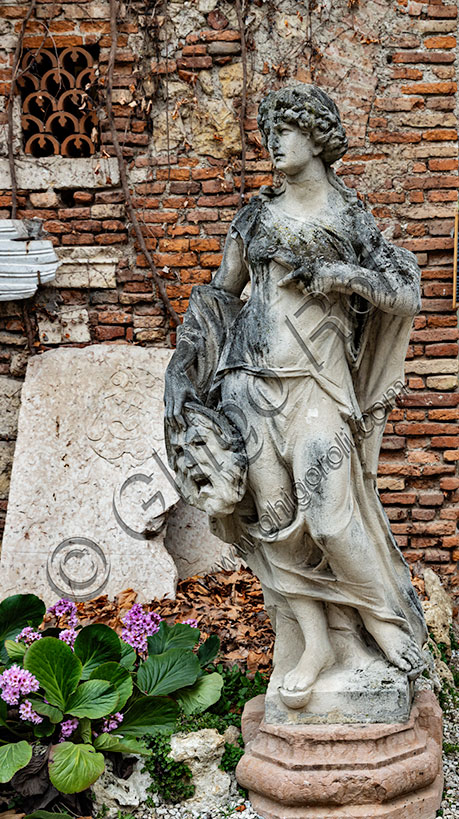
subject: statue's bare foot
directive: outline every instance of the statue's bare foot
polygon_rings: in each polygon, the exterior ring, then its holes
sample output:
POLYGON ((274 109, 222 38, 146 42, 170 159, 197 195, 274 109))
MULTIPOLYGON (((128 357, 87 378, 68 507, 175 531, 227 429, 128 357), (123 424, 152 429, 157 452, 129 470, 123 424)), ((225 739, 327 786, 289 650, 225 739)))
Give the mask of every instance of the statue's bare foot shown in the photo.
POLYGON ((372 635, 387 658, 391 663, 409 675, 417 674, 424 668, 425 664, 421 651, 411 637, 405 633, 395 624, 372 619, 370 623, 368 620, 365 624, 372 635))
POLYGON ((279 694, 284 704, 288 707, 296 709, 305 707, 310 699, 313 687, 320 673, 332 666, 335 660, 334 653, 330 646, 324 649, 318 649, 315 653, 310 650, 305 650, 302 655, 296 667, 287 673, 284 678, 282 687, 279 688, 279 694))

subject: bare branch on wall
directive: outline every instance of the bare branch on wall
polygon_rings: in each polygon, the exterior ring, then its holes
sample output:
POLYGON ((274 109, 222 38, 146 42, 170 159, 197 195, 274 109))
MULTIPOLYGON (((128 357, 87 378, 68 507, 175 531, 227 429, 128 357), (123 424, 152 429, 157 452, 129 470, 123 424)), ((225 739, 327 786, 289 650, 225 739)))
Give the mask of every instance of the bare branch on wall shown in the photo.
POLYGON ((242 7, 241 0, 235 0, 235 4, 241 39, 241 48, 242 70, 243 74, 242 79, 242 89, 241 104, 239 118, 241 141, 241 172, 239 196, 239 207, 244 203, 246 172, 246 156, 247 148, 245 127, 245 123, 247 107, 247 48, 242 7))
POLYGON ((147 246, 132 202, 132 198, 127 177, 125 160, 119 142, 114 120, 112 101, 113 79, 118 35, 117 28, 117 21, 119 5, 118 0, 110 0, 110 21, 111 43, 107 75, 106 110, 111 133, 113 147, 118 161, 121 182, 127 210, 141 250, 146 259, 151 270, 153 279, 160 297, 164 304, 166 310, 176 327, 181 323, 181 319, 175 311, 167 294, 165 284, 158 272, 147 246))
POLYGON ((7 118, 8 132, 7 136, 8 146, 8 156, 11 180, 12 200, 12 209, 11 218, 15 220, 17 213, 17 180, 14 159, 14 150, 13 146, 14 134, 13 120, 14 102, 14 97, 19 67, 23 49, 23 40, 27 24, 35 10, 36 0, 31 0, 30 6, 24 19, 23 20, 17 41, 13 59, 12 72, 12 77, 7 105, 7 118))

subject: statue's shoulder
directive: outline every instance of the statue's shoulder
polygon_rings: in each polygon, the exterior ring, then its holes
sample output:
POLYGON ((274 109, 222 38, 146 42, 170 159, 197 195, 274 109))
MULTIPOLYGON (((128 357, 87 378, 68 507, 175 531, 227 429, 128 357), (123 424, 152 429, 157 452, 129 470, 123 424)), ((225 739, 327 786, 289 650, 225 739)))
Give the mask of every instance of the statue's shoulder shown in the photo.
POLYGON ((245 243, 250 239, 258 220, 260 212, 263 206, 265 201, 260 194, 251 197, 249 202, 240 209, 232 221, 230 229, 231 235, 234 237, 240 236, 245 243))

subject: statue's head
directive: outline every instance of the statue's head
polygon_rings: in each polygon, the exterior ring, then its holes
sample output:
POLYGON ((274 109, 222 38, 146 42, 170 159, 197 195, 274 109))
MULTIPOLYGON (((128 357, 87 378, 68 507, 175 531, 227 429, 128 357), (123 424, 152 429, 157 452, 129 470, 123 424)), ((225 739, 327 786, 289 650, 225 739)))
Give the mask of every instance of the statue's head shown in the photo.
POLYGON ((330 97, 322 90, 316 86, 305 84, 298 84, 294 86, 271 92, 263 99, 259 107, 258 122, 265 146, 269 145, 271 132, 282 123, 287 123, 295 126, 304 133, 310 136, 312 141, 317 148, 317 153, 326 165, 330 165, 343 156, 348 146, 346 135, 340 119, 338 108, 330 97))

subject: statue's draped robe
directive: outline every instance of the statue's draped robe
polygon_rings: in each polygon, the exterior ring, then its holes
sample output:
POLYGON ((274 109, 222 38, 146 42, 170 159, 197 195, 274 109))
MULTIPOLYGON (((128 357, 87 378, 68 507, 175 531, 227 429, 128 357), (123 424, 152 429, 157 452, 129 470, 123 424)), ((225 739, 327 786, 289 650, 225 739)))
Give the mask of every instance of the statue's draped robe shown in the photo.
MULTIPOLYGON (((421 606, 412 587, 409 570, 393 536, 376 489, 375 479, 381 440, 388 413, 404 383, 403 367, 413 318, 379 310, 356 293, 348 298, 351 333, 334 335, 332 351, 341 351, 343 383, 337 386, 326 368, 274 368, 264 360, 263 338, 271 317, 264 313, 268 293, 269 257, 275 255, 293 268, 302 266, 301 243, 289 234, 284 244, 270 229, 270 207, 276 192, 268 188, 242 209, 231 224, 230 232, 241 244, 253 284, 258 276, 258 305, 248 303, 211 285, 194 287, 183 325, 179 329, 179 340, 185 340, 196 349, 195 364, 188 371, 201 401, 207 406, 225 412, 225 403, 238 403, 243 410, 245 436, 250 428, 259 441, 282 436, 282 419, 297 418, 295 449, 301 448, 301 436, 304 429, 304 450, 308 447, 308 426, 301 426, 302 413, 307 412, 308 401, 326 401, 353 442, 341 478, 349 480, 347 503, 353 508, 377 566, 371 586, 332 572, 325 547, 313 542, 318 526, 311 526, 314 502, 306 508, 290 493, 294 513, 272 536, 254 518, 254 490, 250 472, 260 466, 256 459, 249 468, 246 498, 226 517, 210 519, 212 530, 223 540, 237 544, 247 562, 261 580, 267 605, 276 607, 291 596, 305 595, 330 604, 371 612, 374 617, 395 623, 421 646, 426 636, 421 606), (288 402, 277 419, 261 413, 247 399, 247 379, 263 379, 275 403, 278 378, 288 379, 288 402), (361 434, 371 423, 371 434, 361 434), (303 548, 304 560, 297 558, 303 548)), ((352 192, 343 194, 347 201, 342 233, 320 224, 305 227, 309 254, 330 261, 349 262, 377 272, 392 291, 399 282, 412 288, 415 304, 419 291, 419 271, 413 255, 386 242, 372 218, 352 192)), ((292 458, 282 444, 275 447, 272 465, 274 480, 277 460, 290 476, 291 485, 305 476, 296 473, 292 458)), ((332 312, 340 307, 335 293, 332 312)), ((298 291, 298 306, 306 298, 298 291)), ((238 425, 238 412, 229 419, 238 425)), ((330 443, 338 430, 330 430, 330 443)), ((330 182, 339 185, 330 171, 330 182)))

